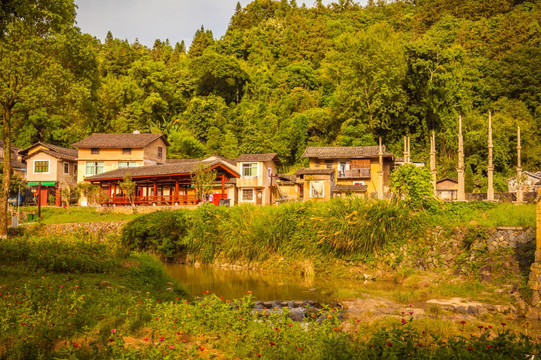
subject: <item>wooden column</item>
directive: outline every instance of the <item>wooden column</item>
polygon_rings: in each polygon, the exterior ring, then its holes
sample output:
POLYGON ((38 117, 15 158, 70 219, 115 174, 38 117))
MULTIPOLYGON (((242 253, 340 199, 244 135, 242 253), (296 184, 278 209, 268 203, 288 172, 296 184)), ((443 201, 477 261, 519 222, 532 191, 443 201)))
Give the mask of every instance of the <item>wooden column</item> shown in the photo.
POLYGON ((221 180, 221 187, 222 185, 221 189, 222 199, 224 199, 225 191, 225 175, 222 175, 221 180))
POLYGON ((178 180, 175 180, 175 202, 178 206, 179 198, 179 187, 178 180))

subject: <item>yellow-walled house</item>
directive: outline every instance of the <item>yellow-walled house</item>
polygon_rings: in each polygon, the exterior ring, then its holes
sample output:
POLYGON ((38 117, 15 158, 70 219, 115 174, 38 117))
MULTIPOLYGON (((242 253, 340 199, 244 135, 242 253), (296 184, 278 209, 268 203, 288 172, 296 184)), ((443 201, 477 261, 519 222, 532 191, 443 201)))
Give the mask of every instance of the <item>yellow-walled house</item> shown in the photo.
MULTIPOLYGON (((380 170, 380 146, 334 147, 307 147, 302 156, 309 159, 309 169, 300 169, 296 174, 303 186, 303 200, 327 200, 334 196, 341 196, 350 195, 362 197, 377 197, 380 190, 379 174, 380 170)), ((389 191, 390 174, 394 164, 394 154, 386 152, 384 145, 381 147, 381 154, 383 177, 383 198, 389 191)))
POLYGON ((40 187, 39 198, 42 205, 46 205, 50 195, 55 196, 56 199, 55 204, 60 206, 60 200, 58 190, 67 185, 71 186, 75 185, 78 171, 77 164, 77 150, 62 147, 45 143, 39 142, 19 152, 23 157, 27 165, 26 177, 27 183, 31 188, 36 196, 40 187))
POLYGON ((77 182, 81 182, 87 177, 118 169, 143 166, 165 164, 166 160, 168 142, 163 135, 159 134, 140 133, 134 132, 135 133, 112 134, 106 134, 96 133, 72 145, 78 149, 78 163, 80 171, 78 172, 77 182))
POLYGON ((272 204, 276 200, 276 195, 273 196, 273 180, 277 174, 276 166, 281 166, 281 162, 276 153, 269 153, 265 154, 242 154, 236 159, 237 167, 240 172, 240 178, 236 179, 236 185, 238 193, 237 204, 243 204, 266 205, 272 204))

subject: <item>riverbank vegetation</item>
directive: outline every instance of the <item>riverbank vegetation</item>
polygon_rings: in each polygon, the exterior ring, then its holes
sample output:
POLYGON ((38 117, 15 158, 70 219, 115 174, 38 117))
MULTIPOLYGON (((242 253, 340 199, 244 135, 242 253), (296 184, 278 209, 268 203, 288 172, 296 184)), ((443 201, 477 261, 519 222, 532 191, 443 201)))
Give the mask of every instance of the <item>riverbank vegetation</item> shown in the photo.
POLYGON ((415 313, 406 306, 402 312, 389 317, 385 322, 365 323, 356 318, 341 323, 339 308, 326 308, 301 323, 288 318, 286 309, 281 313, 270 309, 257 317, 252 313, 253 299, 251 293, 240 299, 224 299, 212 294, 202 294, 201 298, 191 298, 172 280, 166 276, 160 263, 153 257, 143 253, 129 253, 116 238, 97 239, 87 235, 73 234, 64 237, 34 236, 11 237, 0 244, 0 359, 56 358, 77 359, 144 358, 181 359, 190 358, 343 359, 407 358, 416 359, 441 358, 503 359, 538 354, 541 350, 535 337, 525 331, 517 332, 511 324, 468 321, 417 320, 415 313))
POLYGON ((370 260, 375 254, 398 248, 407 241, 422 238, 428 228, 440 226, 448 230, 461 226, 493 227, 498 226, 535 226, 535 205, 519 206, 481 202, 439 204, 431 211, 413 211, 404 203, 392 203, 349 198, 320 203, 313 202, 285 204, 275 207, 239 206, 231 208, 208 206, 201 206, 194 210, 182 210, 167 212, 158 212, 138 217, 127 224, 123 229, 122 237, 124 245, 133 250, 150 250, 171 261, 181 253, 204 263, 212 263, 217 257, 232 260, 263 261, 271 255, 291 257, 335 258, 345 260, 370 260))

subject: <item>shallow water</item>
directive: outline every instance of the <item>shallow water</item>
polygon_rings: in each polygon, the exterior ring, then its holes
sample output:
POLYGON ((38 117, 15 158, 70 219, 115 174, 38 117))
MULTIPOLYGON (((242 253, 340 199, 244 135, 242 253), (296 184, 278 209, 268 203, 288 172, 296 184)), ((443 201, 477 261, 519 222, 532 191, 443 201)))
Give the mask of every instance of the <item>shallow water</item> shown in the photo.
MULTIPOLYGON (((179 264, 165 264, 166 271, 175 279, 179 281, 190 294, 196 296, 202 295, 205 290, 227 299, 241 298, 250 290, 256 300, 266 301, 271 300, 313 300, 321 302, 326 302, 337 299, 340 289, 347 285, 342 281, 333 281, 321 278, 305 278, 299 275, 277 274, 270 272, 262 272, 254 270, 240 270, 211 266, 195 266, 179 264)), ((346 284, 351 287, 354 284, 346 284)))

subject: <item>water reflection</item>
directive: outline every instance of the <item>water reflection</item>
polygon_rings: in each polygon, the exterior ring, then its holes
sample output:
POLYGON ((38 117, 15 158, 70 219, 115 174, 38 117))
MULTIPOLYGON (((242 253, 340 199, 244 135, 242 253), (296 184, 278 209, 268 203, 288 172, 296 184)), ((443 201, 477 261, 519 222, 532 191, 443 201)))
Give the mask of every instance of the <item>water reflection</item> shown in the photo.
POLYGON ((198 296, 207 290, 226 299, 241 298, 250 290, 257 300, 314 300, 324 302, 330 301, 336 298, 337 285, 323 279, 313 278, 306 278, 299 276, 283 274, 277 274, 252 270, 238 270, 209 266, 201 266, 197 267, 179 264, 165 264, 166 271, 183 285, 191 295, 198 296))

